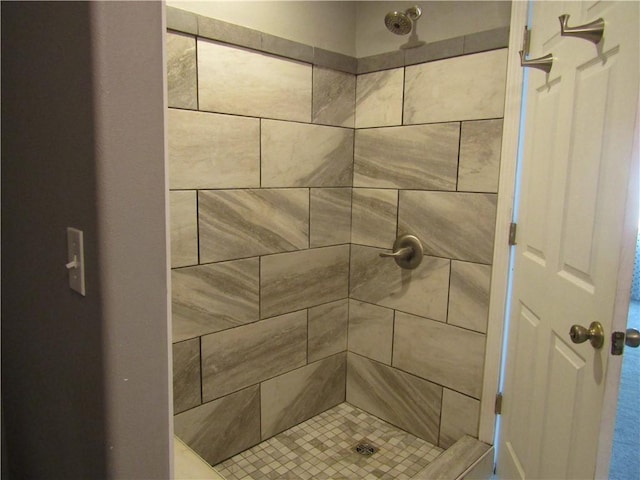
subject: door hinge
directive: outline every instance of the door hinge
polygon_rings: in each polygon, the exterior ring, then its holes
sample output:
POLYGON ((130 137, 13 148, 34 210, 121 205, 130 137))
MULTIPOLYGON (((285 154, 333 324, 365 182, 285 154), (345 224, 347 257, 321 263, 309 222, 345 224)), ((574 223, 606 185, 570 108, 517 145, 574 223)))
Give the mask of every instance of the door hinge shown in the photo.
POLYGON ((495 404, 494 414, 499 415, 502 413, 502 405, 503 395, 502 393, 496 393, 495 404))
POLYGON ((509 231, 509 245, 513 246, 517 244, 516 239, 517 224, 513 222, 510 224, 509 231))
POLYGON ((521 48, 524 53, 525 56, 528 56, 529 52, 530 44, 531 31, 527 26, 524 27, 523 36, 522 46, 521 48))

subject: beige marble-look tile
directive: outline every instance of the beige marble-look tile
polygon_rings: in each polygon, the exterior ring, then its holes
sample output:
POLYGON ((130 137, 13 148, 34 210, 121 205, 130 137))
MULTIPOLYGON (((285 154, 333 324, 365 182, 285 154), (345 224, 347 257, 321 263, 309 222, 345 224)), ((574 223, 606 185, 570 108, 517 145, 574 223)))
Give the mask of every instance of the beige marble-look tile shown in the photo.
POLYGON ((442 448, 448 448, 465 435, 469 435, 477 438, 478 434, 480 405, 479 400, 466 396, 454 391, 445 388, 443 392, 442 409, 440 432, 438 445, 442 448))
POLYGON ((459 170, 457 191, 490 192, 497 193, 498 189, 499 173, 503 122, 501 118, 496 120, 488 120, 468 122, 463 122, 461 132, 459 170))
POLYGON ((201 457, 213 466, 223 460, 260 442, 260 397, 259 386, 255 385, 240 391, 174 416, 174 430, 176 435, 201 457))
POLYGON ((194 407, 201 403, 200 363, 200 338, 193 339, 173 344, 173 387, 174 415, 194 407))
POLYGON ((262 150, 262 187, 350 187, 352 183, 353 155, 353 130, 337 127, 268 120, 262 120, 261 146, 262 150))
POLYGON ((172 107, 190 109, 197 109, 197 83, 196 60, 196 44, 195 37, 179 33, 167 32, 166 37, 167 61, 167 74, 168 106, 172 107))
POLYGON ((349 306, 349 322, 348 351, 361 355, 385 364, 390 365, 392 358, 394 311, 383 307, 350 299, 349 306))
POLYGON ((313 123, 354 128, 356 76, 354 75, 330 69, 314 66, 313 71, 313 123))
POLYGON ((397 68, 390 70, 358 75, 356 86, 356 109, 355 128, 361 128, 400 125, 402 121, 404 68, 397 68))
POLYGON ((348 293, 349 269, 349 245, 341 245, 266 256, 261 258, 261 276, 260 280, 261 314, 263 318, 317 305, 347 297, 348 293))
POLYGON ((173 342, 179 341, 230 328, 259 320, 258 292, 259 262, 258 258, 253 258, 172 270, 172 308, 173 342))
POLYGON ((311 113, 312 69, 311 65, 266 54, 204 40, 198 40, 198 72, 199 108, 203 110, 241 115, 307 122, 311 122, 311 113))
POLYGON ((235 188, 258 187, 260 182, 260 130, 259 119, 181 110, 168 109, 168 136, 169 180, 171 189, 235 188))
POLYGON ((507 50, 503 49, 437 61, 406 67, 404 113, 404 124, 430 123, 503 117, 506 78, 507 50))
POLYGON ((430 125, 421 125, 357 130, 355 136, 354 159, 354 187, 400 188, 405 189, 455 190, 458 165, 459 122, 430 125))
POLYGON ((452 261, 449 302, 448 323, 454 325, 484 333, 487 331, 491 273, 491 266, 466 262, 452 261))
POLYGON ((196 191, 169 191, 170 211, 171 255, 171 267, 173 268, 198 264, 198 241, 197 210, 196 191))
POLYGON ((346 356, 343 352, 268 380, 261 384, 261 402, 262 440, 266 439, 345 401, 346 356))
POLYGON ((347 334, 349 310, 348 307, 348 299, 344 299, 310 308, 308 311, 308 362, 312 362, 346 350, 347 346, 347 334))
POLYGON ((203 401, 209 401, 302 366, 306 363, 307 347, 307 311, 300 311, 204 336, 201 340, 203 401))
POLYGON ((393 366, 439 384, 479 399, 481 394, 485 344, 485 335, 401 312, 396 312, 394 337, 393 366))
POLYGON ((497 198, 496 194, 414 191, 399 191, 399 234, 410 233, 415 235, 421 240, 425 254, 487 264, 492 263, 494 241, 497 198))
POLYGON ((442 396, 442 387, 391 367, 370 360, 349 352, 347 363, 347 384, 346 401, 431 443, 437 444, 442 396))
POLYGON ((200 191, 198 196, 199 210, 200 263, 205 263, 295 250, 309 247, 309 193, 307 189, 251 189, 249 190, 222 190, 200 191))
POLYGON ((351 238, 351 188, 312 188, 310 192, 310 248, 348 243, 351 238))
POLYGON ((412 313, 440 321, 446 321, 450 263, 447 259, 425 256, 420 266, 413 270, 401 269, 392 258, 382 258, 378 255, 384 250, 352 244, 351 254, 350 277, 350 298, 367 302, 412 313))
POLYGON ((352 218, 351 223, 352 227, 351 238, 351 243, 384 248, 391 248, 396 238, 398 195, 398 190, 354 188, 352 196, 352 218))

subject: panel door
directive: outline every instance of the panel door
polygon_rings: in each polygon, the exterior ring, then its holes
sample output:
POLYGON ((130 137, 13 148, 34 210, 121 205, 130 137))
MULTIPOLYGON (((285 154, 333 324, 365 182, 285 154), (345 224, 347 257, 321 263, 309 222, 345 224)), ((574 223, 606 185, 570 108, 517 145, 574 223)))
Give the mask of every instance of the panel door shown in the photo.
POLYGON ((594 474, 610 337, 621 247, 638 96, 639 17, 638 2, 544 2, 534 2, 530 59, 552 53, 555 59, 551 73, 529 69, 517 241, 515 254, 506 373, 497 474, 499 478, 594 478, 594 474), (559 14, 570 14, 570 26, 584 24, 601 17, 606 21, 604 38, 597 46, 585 40, 560 36, 559 14), (602 322, 606 337, 605 346, 597 351, 589 343, 573 344, 568 333, 573 323, 587 326, 594 321, 602 322))

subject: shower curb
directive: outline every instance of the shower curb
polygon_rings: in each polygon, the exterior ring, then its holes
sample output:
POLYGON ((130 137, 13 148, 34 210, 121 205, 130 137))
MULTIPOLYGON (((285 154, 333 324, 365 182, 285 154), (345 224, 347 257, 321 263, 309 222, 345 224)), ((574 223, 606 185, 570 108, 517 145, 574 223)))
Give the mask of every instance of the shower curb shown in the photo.
POLYGON ((478 440, 470 436, 465 435, 412 478, 414 480, 423 480, 427 479, 432 480, 461 480, 473 473, 473 478, 489 478, 493 472, 493 447, 478 440))

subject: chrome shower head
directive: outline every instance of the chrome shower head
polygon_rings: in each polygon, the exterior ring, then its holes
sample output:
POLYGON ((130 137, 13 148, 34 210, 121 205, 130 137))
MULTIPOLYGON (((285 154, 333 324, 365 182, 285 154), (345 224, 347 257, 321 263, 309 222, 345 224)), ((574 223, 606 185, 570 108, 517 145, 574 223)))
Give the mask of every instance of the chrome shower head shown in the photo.
POLYGON ((385 17, 385 24, 388 30, 397 35, 406 35, 411 31, 412 27, 411 21, 407 15, 402 12, 395 11, 393 12, 389 12, 385 17))
POLYGON ((412 21, 416 21, 421 15, 421 10, 418 6, 414 6, 403 12, 394 11, 388 13, 385 17, 385 24, 388 30, 397 35, 405 35, 411 32, 412 28, 412 21))

